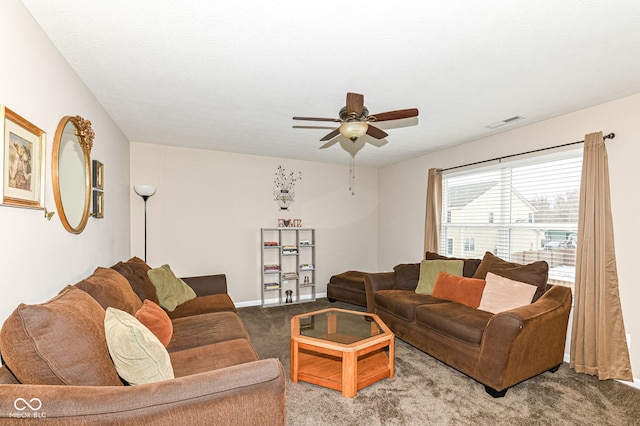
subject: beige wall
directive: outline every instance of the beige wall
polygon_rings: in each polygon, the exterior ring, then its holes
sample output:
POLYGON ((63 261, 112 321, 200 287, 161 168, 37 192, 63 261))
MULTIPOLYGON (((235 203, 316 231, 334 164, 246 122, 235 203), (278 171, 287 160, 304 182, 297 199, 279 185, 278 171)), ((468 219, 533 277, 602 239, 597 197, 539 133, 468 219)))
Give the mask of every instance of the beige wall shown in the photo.
MULTIPOLYGON (((276 227, 278 218, 301 218, 303 227, 316 228, 317 249, 316 256, 318 293, 325 293, 329 276, 351 269, 377 271, 377 170, 358 167, 355 197, 348 190, 348 155, 345 151, 345 165, 339 165, 172 147, 140 143, 131 143, 131 184, 150 184, 158 186, 157 193, 147 201, 147 261, 152 267, 168 263, 179 276, 219 273, 227 274, 230 296, 240 306, 260 302, 260 227, 276 227), (295 199, 288 212, 281 212, 273 196, 274 177, 279 164, 288 172, 302 172, 302 178, 295 185, 295 199)), ((143 200, 130 189, 132 235, 131 248, 133 254, 143 258, 144 242, 143 200)))
POLYGON ((0 69, 0 103, 16 112, 46 132, 45 204, 50 211, 55 209, 51 180, 51 153, 56 127, 63 116, 79 114, 92 121, 96 136, 92 157, 105 163, 105 220, 90 219, 83 234, 74 235, 65 231, 57 214, 49 221, 45 220, 43 211, 0 206, 0 323, 6 318, 20 302, 33 303, 42 302, 53 296, 67 284, 72 284, 91 273, 98 266, 109 266, 116 260, 129 255, 129 199, 127 189, 129 185, 129 149, 127 140, 26 10, 19 0, 2 0, 0 7, 0 36, 4 61, 0 69))
POLYGON ((640 288, 637 284, 638 278, 634 271, 640 235, 637 216, 640 209, 637 186, 640 181, 640 121, 637 116, 640 109, 640 94, 618 100, 452 148, 383 168, 379 173, 379 253, 378 264, 381 270, 388 270, 398 263, 418 260, 422 257, 427 172, 430 167, 448 167, 520 152, 576 141, 583 140, 585 134, 596 131, 615 132, 616 138, 607 142, 611 188, 611 197, 620 290, 626 331, 631 337, 631 360, 634 377, 640 377, 640 312, 636 305, 640 300, 640 288))

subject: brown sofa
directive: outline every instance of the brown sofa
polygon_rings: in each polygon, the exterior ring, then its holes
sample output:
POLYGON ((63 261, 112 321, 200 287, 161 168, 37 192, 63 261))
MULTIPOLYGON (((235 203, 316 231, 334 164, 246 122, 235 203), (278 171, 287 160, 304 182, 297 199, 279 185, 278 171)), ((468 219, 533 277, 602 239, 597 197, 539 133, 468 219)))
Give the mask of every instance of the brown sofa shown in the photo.
MULTIPOLYGON (((365 275, 368 311, 377 314, 392 330, 401 339, 485 385, 487 392, 495 397, 503 397, 510 387, 546 371, 555 372, 563 362, 566 333, 572 297, 570 288, 543 284, 536 293, 533 303, 522 307, 494 314, 458 303, 415 292, 420 272, 420 264, 397 265, 393 272, 376 273, 365 275)), ((535 285, 547 282, 548 265, 544 261, 528 265, 520 265, 499 261, 488 253, 482 263, 477 259, 465 259, 463 276, 483 278, 489 271, 521 282, 532 277, 535 285), (522 278, 518 272, 522 266, 527 266, 528 277, 522 278)), ((444 258, 433 253, 427 253, 427 259, 444 258)))
POLYGON ((170 313, 173 334, 167 348, 175 378, 147 384, 129 385, 118 376, 106 344, 104 327, 105 309, 110 306, 132 314, 141 307, 142 299, 159 300, 146 274, 149 267, 139 259, 135 258, 108 268, 98 268, 94 274, 73 286, 68 286, 50 301, 37 305, 20 305, 5 322, 0 333, 3 364, 0 368, 0 424, 43 424, 50 423, 70 425, 101 424, 196 424, 281 425, 285 423, 285 380, 282 365, 277 359, 260 360, 227 292, 225 275, 193 277, 183 279, 195 292, 197 297, 186 302, 170 313))

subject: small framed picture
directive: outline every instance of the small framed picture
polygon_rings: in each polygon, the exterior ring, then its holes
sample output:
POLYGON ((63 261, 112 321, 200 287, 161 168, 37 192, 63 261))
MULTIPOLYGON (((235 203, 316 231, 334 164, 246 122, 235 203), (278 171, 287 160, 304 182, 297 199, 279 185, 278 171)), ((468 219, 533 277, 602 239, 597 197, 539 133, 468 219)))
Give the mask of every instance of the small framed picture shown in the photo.
POLYGON ((31 208, 43 208, 44 193, 45 145, 45 132, 8 108, 0 105, 0 131, 2 135, 3 145, 0 154, 0 173, 2 177, 2 187, 0 191, 0 199, 3 205, 31 208))
POLYGON ((93 192, 93 217, 100 219, 104 218, 104 192, 94 189, 93 192))
POLYGON ((302 227, 302 220, 300 219, 293 219, 293 227, 302 227))
POLYGON ((97 160, 92 160, 93 180, 92 178, 93 188, 100 190, 104 190, 104 164, 97 160))

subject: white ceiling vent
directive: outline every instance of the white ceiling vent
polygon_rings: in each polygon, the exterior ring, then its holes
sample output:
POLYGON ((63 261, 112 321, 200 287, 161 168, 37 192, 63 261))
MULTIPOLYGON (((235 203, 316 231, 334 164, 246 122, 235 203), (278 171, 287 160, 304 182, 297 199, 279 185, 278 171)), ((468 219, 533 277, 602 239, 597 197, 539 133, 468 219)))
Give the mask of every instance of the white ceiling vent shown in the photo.
POLYGON ((524 119, 525 117, 520 116, 516 115, 505 119, 500 121, 495 122, 485 126, 486 127, 490 129, 494 129, 511 123, 517 121, 524 119))

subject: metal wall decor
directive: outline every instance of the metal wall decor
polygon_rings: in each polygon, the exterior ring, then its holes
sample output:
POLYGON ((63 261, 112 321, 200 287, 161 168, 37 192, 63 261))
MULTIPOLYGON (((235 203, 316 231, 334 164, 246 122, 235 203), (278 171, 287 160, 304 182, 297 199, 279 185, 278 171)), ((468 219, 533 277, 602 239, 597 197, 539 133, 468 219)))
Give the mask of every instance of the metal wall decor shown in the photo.
POLYGON ((290 204, 294 201, 295 195, 295 185, 296 181, 302 178, 301 172, 298 172, 298 177, 294 172, 290 172, 287 176, 285 169, 281 166, 278 166, 278 169, 275 174, 274 184, 273 189, 274 199, 280 207, 280 210, 288 210, 290 204))

